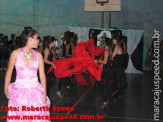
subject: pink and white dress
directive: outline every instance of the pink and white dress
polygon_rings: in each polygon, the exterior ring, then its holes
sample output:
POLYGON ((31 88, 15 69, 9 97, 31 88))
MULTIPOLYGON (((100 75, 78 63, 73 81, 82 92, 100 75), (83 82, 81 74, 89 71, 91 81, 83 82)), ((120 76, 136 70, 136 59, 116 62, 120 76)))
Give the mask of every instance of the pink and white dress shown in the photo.
MULTIPOLYGON (((22 119, 24 115, 27 116, 49 116, 51 112, 47 111, 22 111, 22 106, 29 107, 33 106, 34 107, 42 107, 46 106, 50 107, 50 101, 48 97, 47 96, 47 101, 45 104, 43 101, 44 92, 45 92, 38 80, 37 74, 39 59, 35 51, 33 49, 32 51, 34 56, 34 60, 32 65, 28 67, 24 65, 23 57, 24 49, 25 48, 21 48, 21 49, 18 56, 16 60, 15 66, 16 70, 16 80, 14 83, 10 83, 8 90, 9 96, 8 107, 12 106, 13 107, 19 107, 19 110, 17 111, 8 111, 8 115, 10 116, 17 115, 22 117, 22 119)), ((11 122, 46 122, 49 120, 42 120, 44 119, 36 120, 22 120, 24 119, 16 120, 9 120, 9 119, 6 121, 11 122)))

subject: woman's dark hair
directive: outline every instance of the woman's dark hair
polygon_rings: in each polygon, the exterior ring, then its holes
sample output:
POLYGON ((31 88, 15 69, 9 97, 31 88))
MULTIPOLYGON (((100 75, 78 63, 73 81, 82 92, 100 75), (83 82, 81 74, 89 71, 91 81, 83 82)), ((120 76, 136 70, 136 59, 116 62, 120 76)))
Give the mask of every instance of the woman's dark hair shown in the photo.
POLYGON ((122 35, 120 38, 120 40, 124 42, 124 44, 127 44, 127 36, 122 35))
POLYGON ((73 39, 74 37, 74 33, 72 32, 67 32, 66 43, 67 44, 69 44, 72 37, 73 39))
POLYGON ((50 46, 48 45, 52 42, 54 42, 53 37, 49 36, 48 36, 45 41, 45 48, 50 46))
POLYGON ((33 29, 25 29, 20 36, 21 44, 21 46, 25 46, 29 37, 33 38, 33 37, 37 32, 33 29))
POLYGON ((77 34, 74 34, 74 43, 73 41, 74 46, 77 46, 77 41, 78 39, 77 34))
POLYGON ((113 35, 111 40, 114 41, 112 40, 117 40, 117 43, 120 44, 120 36, 118 35, 113 35))
POLYGON ((41 37, 38 36, 38 40, 41 40, 41 37))
POLYGON ((98 41, 97 36, 93 35, 91 39, 94 39, 94 46, 97 46, 97 39, 98 41))
POLYGON ((125 50, 124 46, 126 46, 127 49, 127 36, 122 35, 120 38, 121 42, 121 46, 123 53, 125 50))
POLYGON ((112 43, 112 42, 110 38, 106 38, 105 40, 105 44, 110 47, 111 47, 112 43))
POLYGON ((51 37, 54 43, 55 39, 56 41, 55 37, 51 36, 51 37))

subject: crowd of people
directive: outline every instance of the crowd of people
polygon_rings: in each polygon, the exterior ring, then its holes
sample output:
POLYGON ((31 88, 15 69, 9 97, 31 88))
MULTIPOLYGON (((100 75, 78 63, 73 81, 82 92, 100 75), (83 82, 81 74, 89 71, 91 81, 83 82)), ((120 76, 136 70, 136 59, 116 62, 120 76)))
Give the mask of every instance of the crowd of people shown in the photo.
POLYGON ((11 39, 9 40, 7 35, 2 35, 4 34, 0 33, 0 70, 7 70, 7 65, 9 58, 11 52, 18 47, 20 46, 18 46, 19 44, 18 37, 17 37, 13 34, 11 34, 11 39))
MULTIPOLYGON (((77 43, 77 35, 75 33, 69 31, 65 32, 63 36, 61 36, 62 44, 61 46, 57 46, 54 40, 56 38, 49 36, 45 39, 45 43, 43 47, 43 52, 40 52, 43 54, 45 65, 45 73, 47 73, 49 69, 51 66, 51 64, 54 68, 55 70, 55 66, 52 62, 52 61, 57 60, 68 58, 71 58, 73 56, 75 47, 76 47, 77 43), (58 48, 62 48, 62 52, 60 52, 61 50, 58 48)), ((61 98, 62 98, 61 91, 61 87, 62 89, 63 83, 64 83, 67 89, 70 89, 70 87, 72 83, 74 78, 72 77, 68 77, 60 79, 59 78, 58 89, 58 90, 56 94, 61 98)), ((50 96, 50 91, 51 85, 54 81, 56 79, 54 75, 54 71, 52 71, 48 74, 47 75, 47 95, 50 96)))
MULTIPOLYGON (((9 100, 9 104, 11 105, 15 104, 15 106, 24 105, 24 103, 39 106, 48 105, 49 107, 50 102, 49 100, 51 87, 53 83, 56 79, 54 72, 57 66, 52 61, 70 58, 74 58, 74 52, 78 45, 77 43, 78 37, 77 39, 77 34, 73 33, 74 32, 67 31, 61 36, 62 44, 60 45, 55 37, 51 36, 46 36, 41 39, 38 35, 36 31, 32 29, 28 29, 23 31, 21 35, 17 37, 13 34, 11 35, 11 39, 9 42, 7 36, 3 36, 3 34, 0 34, 0 55, 1 63, 0 61, 1 70, 7 70, 5 78, 5 83, 4 92, 6 96, 9 100), (14 83, 10 83, 11 78, 14 67, 15 66, 17 73, 16 80, 14 83), (40 84, 37 78, 37 68, 39 70, 39 74, 40 84), (53 70, 49 73, 47 73, 50 67, 53 67, 53 70), (24 102, 18 101, 23 98, 24 102), (43 101, 39 100, 43 99, 43 101), (32 49, 35 48, 35 50, 32 49)), ((112 35, 112 38, 108 38, 104 32, 100 46, 104 51, 102 59, 97 57, 94 59, 94 63, 98 63, 103 70, 101 74, 101 81, 103 92, 103 102, 100 108, 103 109, 108 106, 111 98, 122 86, 125 82, 125 75, 124 71, 127 67, 128 62, 127 45, 127 37, 122 35, 112 35)), ((67 77, 59 78, 58 87, 56 94, 60 98, 62 98, 61 90, 63 86, 68 90, 72 87, 73 82, 76 80, 74 75, 70 76, 72 77, 67 77)), ((118 95, 115 99, 121 99, 122 95, 118 95)), ((95 36, 93 38, 97 43, 97 37, 95 36)), ((10 116, 15 113, 9 112, 10 116)), ((69 68, 69 69, 73 69, 73 66, 69 68)), ((42 114, 49 114, 47 113, 39 113, 42 114)), ((95 47, 97 46, 95 42, 95 47)))

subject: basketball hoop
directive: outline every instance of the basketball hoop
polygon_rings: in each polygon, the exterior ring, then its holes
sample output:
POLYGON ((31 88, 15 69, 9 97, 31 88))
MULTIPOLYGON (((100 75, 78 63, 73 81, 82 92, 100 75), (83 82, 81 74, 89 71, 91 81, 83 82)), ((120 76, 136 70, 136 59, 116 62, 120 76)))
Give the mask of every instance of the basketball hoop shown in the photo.
POLYGON ((104 3, 100 3, 101 6, 104 6, 104 3))
POLYGON ((96 4, 98 8, 107 8, 107 4, 105 3, 98 3, 96 4))
POLYGON ((105 7, 108 2, 110 1, 107 0, 96 0, 97 6, 100 7, 105 7))

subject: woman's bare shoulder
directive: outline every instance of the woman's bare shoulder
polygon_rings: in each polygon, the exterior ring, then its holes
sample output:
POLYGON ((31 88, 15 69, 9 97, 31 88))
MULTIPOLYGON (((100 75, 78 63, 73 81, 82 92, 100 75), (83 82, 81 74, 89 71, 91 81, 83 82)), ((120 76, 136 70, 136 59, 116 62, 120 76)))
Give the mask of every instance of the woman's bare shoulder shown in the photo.
POLYGON ((19 52, 20 52, 21 48, 20 48, 13 50, 11 54, 13 56, 18 56, 19 52))

